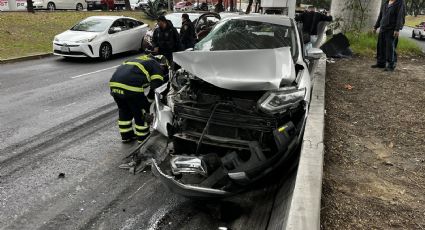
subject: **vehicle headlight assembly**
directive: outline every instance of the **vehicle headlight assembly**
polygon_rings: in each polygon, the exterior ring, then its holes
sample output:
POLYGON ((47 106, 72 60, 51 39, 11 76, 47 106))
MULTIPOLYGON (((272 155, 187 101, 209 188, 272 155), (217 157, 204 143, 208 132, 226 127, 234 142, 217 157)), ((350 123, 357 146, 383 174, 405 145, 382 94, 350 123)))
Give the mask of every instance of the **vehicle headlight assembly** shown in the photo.
POLYGON ((295 87, 286 87, 275 91, 270 91, 266 93, 262 96, 258 102, 258 108, 264 112, 273 114, 285 112, 288 109, 294 108, 298 106, 304 99, 306 92, 306 88, 299 89, 295 87))
POLYGON ((88 43, 92 41, 96 38, 96 36, 88 39, 83 39, 75 42, 78 43, 88 43))

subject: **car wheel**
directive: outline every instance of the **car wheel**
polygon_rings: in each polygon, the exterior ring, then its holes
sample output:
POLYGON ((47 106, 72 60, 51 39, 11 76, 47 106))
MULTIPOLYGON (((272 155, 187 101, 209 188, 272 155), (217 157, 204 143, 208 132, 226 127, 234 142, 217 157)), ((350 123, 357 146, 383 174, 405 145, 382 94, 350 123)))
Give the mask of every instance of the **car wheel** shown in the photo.
POLYGON ((107 60, 111 58, 112 54, 112 48, 110 44, 108 43, 103 43, 100 47, 99 52, 99 56, 101 60, 107 60))
POLYGON ((47 5, 47 9, 51 11, 57 10, 56 9, 56 7, 54 3, 53 2, 49 2, 47 5))
POLYGON ((79 2, 76 6, 76 11, 83 11, 83 9, 84 9, 82 4, 80 3, 79 2))
POLYGON ((412 36, 410 37, 415 38, 415 34, 413 30, 412 32, 412 36))

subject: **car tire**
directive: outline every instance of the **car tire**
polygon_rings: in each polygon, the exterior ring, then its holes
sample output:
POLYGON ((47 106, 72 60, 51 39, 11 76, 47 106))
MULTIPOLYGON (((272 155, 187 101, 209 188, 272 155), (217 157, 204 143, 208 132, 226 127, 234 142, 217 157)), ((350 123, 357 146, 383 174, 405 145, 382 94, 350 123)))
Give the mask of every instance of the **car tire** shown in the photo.
POLYGON ((56 7, 54 3, 53 2, 49 2, 47 5, 47 9, 51 11, 57 10, 56 9, 56 7))
POLYGON ((106 42, 104 43, 102 43, 101 47, 100 45, 99 53, 99 57, 101 60, 105 61, 111 58, 112 54, 112 48, 110 44, 106 42))
POLYGON ((149 44, 145 41, 145 37, 143 37, 141 43, 140 51, 143 52, 147 49, 149 48, 149 44))
POLYGON ((82 4, 80 3, 79 2, 76 6, 76 11, 83 11, 84 8, 82 4))
POLYGON ((413 30, 412 32, 412 36, 410 37, 415 38, 415 34, 413 30))

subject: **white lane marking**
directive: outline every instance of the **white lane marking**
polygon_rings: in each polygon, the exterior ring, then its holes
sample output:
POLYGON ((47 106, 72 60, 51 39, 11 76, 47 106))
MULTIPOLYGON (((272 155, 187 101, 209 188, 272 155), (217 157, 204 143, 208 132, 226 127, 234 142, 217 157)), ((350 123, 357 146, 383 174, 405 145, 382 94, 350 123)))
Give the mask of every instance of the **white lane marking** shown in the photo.
POLYGON ((116 66, 111 67, 95 71, 79 75, 71 77, 71 79, 74 79, 82 77, 93 74, 101 72, 108 70, 117 68, 120 65, 116 65, 116 66))
POLYGON ((63 108, 74 105, 75 104, 77 103, 75 102, 68 104, 64 106, 63 107, 63 108))

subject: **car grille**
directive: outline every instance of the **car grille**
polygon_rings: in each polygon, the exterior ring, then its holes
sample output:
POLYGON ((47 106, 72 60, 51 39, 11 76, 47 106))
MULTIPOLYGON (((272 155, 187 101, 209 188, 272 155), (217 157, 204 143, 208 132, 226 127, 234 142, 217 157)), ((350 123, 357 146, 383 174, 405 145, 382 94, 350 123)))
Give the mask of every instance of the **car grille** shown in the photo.
POLYGON ((69 52, 63 52, 59 50, 54 50, 54 53, 58 54, 67 55, 82 55, 87 56, 85 53, 81 52, 77 52, 73 51, 69 52))

